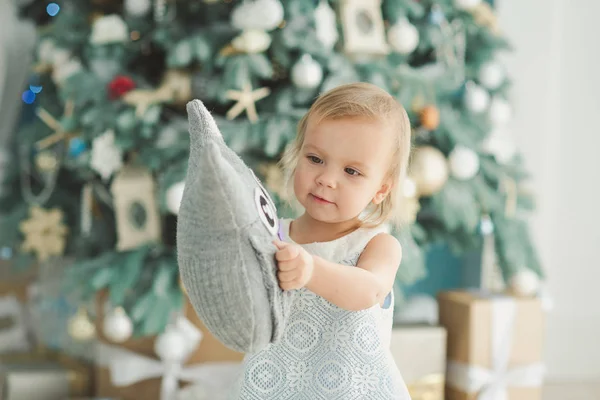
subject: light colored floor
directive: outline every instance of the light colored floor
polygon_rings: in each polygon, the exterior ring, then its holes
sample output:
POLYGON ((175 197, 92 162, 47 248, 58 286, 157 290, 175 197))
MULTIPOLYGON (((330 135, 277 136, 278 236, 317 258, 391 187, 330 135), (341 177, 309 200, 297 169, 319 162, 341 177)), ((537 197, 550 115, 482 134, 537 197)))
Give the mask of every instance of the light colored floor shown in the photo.
POLYGON ((550 383, 545 386, 543 394, 543 400, 600 400, 600 383, 582 383, 578 384, 574 383, 564 384, 552 384, 550 383))

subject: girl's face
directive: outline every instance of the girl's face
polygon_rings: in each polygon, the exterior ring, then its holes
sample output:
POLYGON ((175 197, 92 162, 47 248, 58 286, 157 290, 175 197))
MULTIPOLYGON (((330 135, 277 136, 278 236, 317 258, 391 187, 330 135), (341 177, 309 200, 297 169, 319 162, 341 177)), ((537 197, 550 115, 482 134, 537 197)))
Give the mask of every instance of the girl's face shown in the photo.
POLYGON ((357 218, 371 202, 379 204, 391 190, 391 179, 387 176, 390 166, 394 147, 392 142, 393 134, 390 128, 380 121, 360 117, 331 120, 324 120, 314 125, 309 119, 294 176, 294 192, 297 199, 311 217, 321 222, 334 223, 344 222, 357 218))

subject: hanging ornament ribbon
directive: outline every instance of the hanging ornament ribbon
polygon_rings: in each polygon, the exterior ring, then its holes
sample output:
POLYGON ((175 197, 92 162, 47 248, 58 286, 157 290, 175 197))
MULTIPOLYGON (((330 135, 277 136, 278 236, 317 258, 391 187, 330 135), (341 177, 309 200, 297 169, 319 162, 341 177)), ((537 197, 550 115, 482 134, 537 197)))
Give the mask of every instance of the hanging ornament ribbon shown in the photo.
MULTIPOLYGON (((167 335, 177 335, 185 341, 181 353, 174 357, 170 357, 166 354, 159 354, 159 360, 137 354, 121 347, 100 343, 98 350, 98 361, 100 365, 108 367, 113 385, 120 387, 128 386, 147 379, 162 378, 160 400, 170 400, 174 399, 178 390, 180 381, 192 383, 205 387, 206 391, 218 393, 228 390, 240 371, 240 362, 209 362, 188 366, 183 365, 199 344, 202 338, 202 332, 184 317, 179 317, 175 324, 168 327, 166 332, 157 339, 157 343, 164 339, 168 343, 167 335)), ((161 350, 157 353, 166 353, 161 350)), ((157 351, 161 346, 157 345, 157 351)))
POLYGON ((91 231, 92 223, 92 217, 93 195, 93 188, 91 184, 85 184, 82 189, 81 200, 81 205, 80 228, 81 233, 84 237, 88 237, 91 231))
POLYGON ((158 0, 154 0, 154 18, 155 22, 159 23, 163 23, 165 24, 174 20, 175 16, 175 2, 170 0, 158 0), (174 3, 169 6, 166 3, 170 1, 174 3))
POLYGON ((503 296, 491 298, 492 310, 491 326, 492 364, 491 369, 452 361, 447 364, 447 383, 466 393, 478 393, 477 400, 508 400, 507 387, 542 387, 545 366, 541 363, 536 363, 509 368, 509 361, 511 353, 517 303, 514 298, 503 296))
POLYGON ((435 44, 435 52, 438 63, 445 70, 450 70, 452 74, 449 84, 453 86, 459 86, 463 84, 465 80, 466 33, 466 28, 459 18, 449 22, 439 5, 433 5, 431 11, 431 19, 434 24, 438 25, 441 33, 441 40, 435 44))
POLYGON ((488 213, 481 216, 480 230, 483 237, 483 242, 481 258, 480 279, 480 287, 484 292, 491 293, 498 293, 503 291, 503 280, 496 255, 494 230, 495 230, 493 221, 488 213))

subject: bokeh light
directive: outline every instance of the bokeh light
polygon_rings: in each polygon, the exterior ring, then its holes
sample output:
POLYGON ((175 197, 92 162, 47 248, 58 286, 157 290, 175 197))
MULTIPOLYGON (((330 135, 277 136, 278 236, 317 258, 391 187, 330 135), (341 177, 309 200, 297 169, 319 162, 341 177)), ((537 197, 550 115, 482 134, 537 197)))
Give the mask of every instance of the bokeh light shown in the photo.
POLYGON ((60 9, 60 7, 58 4, 54 3, 49 3, 46 9, 48 14, 51 16, 55 16, 59 13, 60 9))
POLYGON ((23 102, 24 102, 27 104, 31 104, 35 101, 36 97, 36 95, 33 91, 29 90, 27 90, 23 92, 22 97, 23 102))

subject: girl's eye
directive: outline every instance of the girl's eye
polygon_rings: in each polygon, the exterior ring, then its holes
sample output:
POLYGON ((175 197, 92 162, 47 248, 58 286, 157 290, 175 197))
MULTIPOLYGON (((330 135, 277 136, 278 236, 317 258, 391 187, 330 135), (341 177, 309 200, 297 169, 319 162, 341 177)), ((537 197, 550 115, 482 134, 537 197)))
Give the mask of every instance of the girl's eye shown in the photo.
POLYGON ((322 163, 322 161, 319 157, 310 155, 306 157, 313 163, 318 164, 322 163))
POLYGON ((355 170, 356 169, 349 168, 345 168, 345 172, 350 175, 353 176, 359 176, 360 174, 361 173, 355 170))

